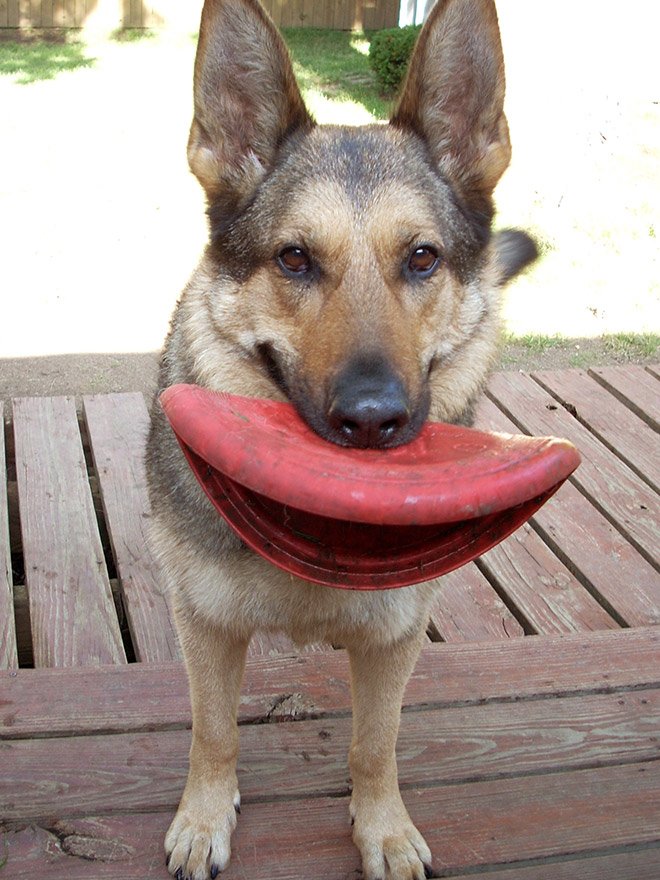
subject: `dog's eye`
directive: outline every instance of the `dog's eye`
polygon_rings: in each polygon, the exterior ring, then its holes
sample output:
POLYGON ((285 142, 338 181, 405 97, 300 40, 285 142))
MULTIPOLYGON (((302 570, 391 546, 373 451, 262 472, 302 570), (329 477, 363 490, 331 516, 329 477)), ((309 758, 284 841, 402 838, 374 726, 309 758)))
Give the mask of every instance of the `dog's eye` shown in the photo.
POLYGON ((301 248, 294 246, 284 248, 278 255, 276 260, 284 273, 290 276, 298 276, 306 274, 310 270, 311 262, 307 253, 301 248))
POLYGON ((429 245, 424 245, 415 249, 409 257, 407 269, 410 273, 418 277, 429 277, 436 269, 440 262, 439 254, 435 248, 429 245))

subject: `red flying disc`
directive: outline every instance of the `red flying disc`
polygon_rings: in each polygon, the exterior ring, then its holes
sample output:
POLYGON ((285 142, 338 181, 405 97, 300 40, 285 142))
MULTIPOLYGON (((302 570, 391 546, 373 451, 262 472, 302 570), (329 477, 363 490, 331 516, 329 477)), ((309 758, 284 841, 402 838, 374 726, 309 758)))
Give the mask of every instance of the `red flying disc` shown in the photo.
POLYGON ((428 580, 452 570, 481 555, 522 525, 556 490, 580 463, 576 448, 566 440, 484 432, 442 423, 427 423, 413 442, 388 450, 344 448, 322 439, 303 421, 291 404, 214 392, 196 385, 176 385, 162 392, 160 402, 193 471, 212 503, 246 544, 277 566, 299 577, 333 587, 366 590, 399 587, 428 580))

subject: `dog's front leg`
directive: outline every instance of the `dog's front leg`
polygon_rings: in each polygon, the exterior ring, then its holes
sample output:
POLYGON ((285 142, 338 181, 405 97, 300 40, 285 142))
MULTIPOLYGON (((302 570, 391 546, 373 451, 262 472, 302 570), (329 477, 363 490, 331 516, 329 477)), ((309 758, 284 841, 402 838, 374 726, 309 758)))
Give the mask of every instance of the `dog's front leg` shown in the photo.
POLYGON ((420 880, 431 875, 431 852, 422 836, 413 825, 399 793, 395 750, 399 726, 401 703, 405 686, 418 656, 424 634, 423 628, 416 636, 386 647, 358 646, 349 649, 353 703, 353 737, 349 757, 353 788, 350 808, 353 827, 353 839, 360 852, 365 880, 420 880))
POLYGON ((193 720, 189 775, 177 814, 168 831, 165 844, 169 872, 179 880, 205 880, 216 877, 227 866, 230 856, 230 836, 235 827, 240 804, 236 772, 238 748, 237 709, 249 638, 242 638, 224 629, 213 627, 196 618, 193 625, 188 612, 178 609, 176 617, 189 677, 193 720))

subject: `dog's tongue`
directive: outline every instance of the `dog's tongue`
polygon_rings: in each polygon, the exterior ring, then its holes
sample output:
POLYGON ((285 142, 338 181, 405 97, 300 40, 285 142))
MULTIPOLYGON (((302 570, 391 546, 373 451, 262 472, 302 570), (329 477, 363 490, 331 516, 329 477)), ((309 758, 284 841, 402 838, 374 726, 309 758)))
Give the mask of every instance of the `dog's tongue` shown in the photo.
POLYGON ((179 385, 166 389, 159 399, 197 479, 219 512, 246 543, 270 561, 294 575, 330 586, 354 589, 380 589, 405 586, 439 576, 477 557, 517 529, 548 499, 579 464, 579 454, 569 442, 557 439, 488 433, 440 423, 428 423, 414 442, 386 451, 342 448, 323 440, 310 429, 290 404, 218 393, 193 385, 179 385))

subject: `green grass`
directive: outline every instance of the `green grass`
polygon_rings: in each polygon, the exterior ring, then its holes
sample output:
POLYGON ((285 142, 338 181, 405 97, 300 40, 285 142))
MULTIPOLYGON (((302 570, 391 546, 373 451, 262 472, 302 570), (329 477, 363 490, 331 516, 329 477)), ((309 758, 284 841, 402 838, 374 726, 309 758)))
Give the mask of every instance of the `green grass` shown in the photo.
POLYGON ((118 28, 110 34, 110 39, 116 42, 123 43, 138 43, 145 40, 155 39, 158 36, 156 31, 146 28, 118 28))
POLYGON ((506 334, 505 341, 505 345, 514 345, 523 348, 531 354, 542 354, 552 348, 561 348, 566 346, 567 340, 559 334, 549 335, 531 333, 518 336, 514 334, 506 334))
POLYGON ((627 361, 650 360, 660 358, 660 334, 652 333, 637 334, 633 333, 619 333, 603 336, 603 345, 618 359, 627 361))
POLYGON ((509 333, 504 336, 501 359, 503 366, 525 362, 533 365, 536 359, 549 361, 549 367, 571 367, 585 369, 605 363, 650 363, 660 360, 660 334, 652 333, 610 333, 591 338, 574 338, 558 334, 553 335, 531 334, 518 335, 509 333))
POLYGON ((316 29, 284 29, 283 34, 294 61, 294 69, 306 101, 320 122, 343 123, 354 121, 359 122, 387 120, 391 107, 391 101, 379 94, 378 84, 368 62, 369 35, 359 33, 316 29))
POLYGON ((94 58, 87 56, 85 44, 78 42, 48 42, 35 40, 27 42, 0 42, 0 75, 13 76, 18 84, 25 85, 44 80, 51 80, 61 73, 91 67, 95 62, 94 58))

